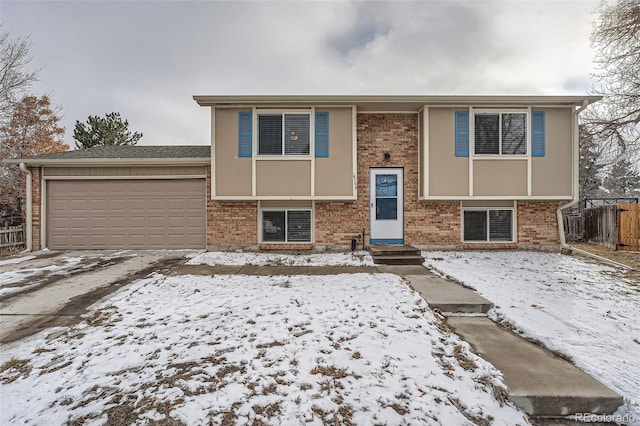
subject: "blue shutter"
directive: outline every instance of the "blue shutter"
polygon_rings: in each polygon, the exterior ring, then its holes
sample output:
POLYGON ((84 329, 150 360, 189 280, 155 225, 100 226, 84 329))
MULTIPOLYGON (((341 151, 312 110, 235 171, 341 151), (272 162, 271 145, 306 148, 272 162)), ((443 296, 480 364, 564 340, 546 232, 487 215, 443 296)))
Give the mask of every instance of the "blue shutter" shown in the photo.
POLYGON ((252 112, 238 112, 238 157, 252 157, 252 112))
POLYGON ((545 111, 535 111, 531 113, 531 136, 532 156, 537 157, 545 157, 545 111))
POLYGON ((469 157, 469 111, 455 111, 455 157, 469 157))
POLYGON ((325 158, 329 156, 329 112, 315 112, 315 156, 318 157, 325 157, 325 158))

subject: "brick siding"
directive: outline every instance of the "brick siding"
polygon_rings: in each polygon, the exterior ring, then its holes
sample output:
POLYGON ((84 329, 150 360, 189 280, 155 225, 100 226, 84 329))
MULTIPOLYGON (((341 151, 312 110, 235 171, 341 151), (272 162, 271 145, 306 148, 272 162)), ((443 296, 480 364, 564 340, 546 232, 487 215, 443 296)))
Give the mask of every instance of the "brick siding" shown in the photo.
POLYGON ((257 245, 257 202, 224 202, 216 201, 211 199, 211 167, 207 165, 207 195, 207 247, 242 246, 257 245))
POLYGON ((524 248, 543 248, 547 246, 551 247, 555 246, 559 247, 560 241, 556 212, 561 203, 554 201, 520 201, 517 203, 518 217, 517 227, 518 239, 518 245, 524 248))
POLYGON ((37 250, 41 249, 41 200, 41 167, 28 168, 32 173, 32 246, 33 250, 37 250))

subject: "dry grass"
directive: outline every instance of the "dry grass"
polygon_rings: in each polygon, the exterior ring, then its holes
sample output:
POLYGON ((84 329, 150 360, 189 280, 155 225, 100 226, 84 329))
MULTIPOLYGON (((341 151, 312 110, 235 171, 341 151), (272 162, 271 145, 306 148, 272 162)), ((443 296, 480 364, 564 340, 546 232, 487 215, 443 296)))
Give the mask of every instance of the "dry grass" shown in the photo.
POLYGON ((640 272, 640 253, 636 252, 618 250, 618 252, 609 248, 592 244, 580 243, 572 243, 571 245, 577 248, 615 261, 626 265, 640 272))
POLYGON ((348 375, 346 369, 337 368, 333 366, 326 367, 322 366, 317 366, 312 369, 310 373, 314 375, 319 374, 336 379, 344 378, 348 375))
POLYGON ((453 353, 459 363, 461 367, 468 371, 474 371, 478 368, 476 363, 466 355, 463 346, 458 344, 454 348, 453 353))
POLYGON ((12 382, 22 376, 28 377, 30 372, 32 368, 28 360, 13 358, 3 363, 0 367, 0 371, 5 377, 2 378, 2 383, 7 384, 12 382))
POLYGON ((571 245, 585 251, 617 262, 628 266, 634 269, 632 269, 624 272, 624 276, 631 281, 639 285, 640 285, 640 252, 623 251, 619 250, 620 251, 613 250, 605 247, 592 244, 580 243, 576 243, 571 245))

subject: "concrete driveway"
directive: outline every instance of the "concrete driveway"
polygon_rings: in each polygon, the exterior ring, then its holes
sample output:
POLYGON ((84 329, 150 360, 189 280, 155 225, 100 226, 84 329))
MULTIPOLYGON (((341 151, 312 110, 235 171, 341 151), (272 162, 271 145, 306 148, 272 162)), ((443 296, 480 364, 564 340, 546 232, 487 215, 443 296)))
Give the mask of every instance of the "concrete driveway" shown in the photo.
POLYGON ((185 251, 138 251, 130 250, 108 251, 83 251, 56 252, 44 251, 0 260, 0 343, 10 342, 30 335, 48 327, 72 325, 85 312, 87 307, 116 290, 134 281, 157 271, 165 272, 172 267, 185 262, 185 251))

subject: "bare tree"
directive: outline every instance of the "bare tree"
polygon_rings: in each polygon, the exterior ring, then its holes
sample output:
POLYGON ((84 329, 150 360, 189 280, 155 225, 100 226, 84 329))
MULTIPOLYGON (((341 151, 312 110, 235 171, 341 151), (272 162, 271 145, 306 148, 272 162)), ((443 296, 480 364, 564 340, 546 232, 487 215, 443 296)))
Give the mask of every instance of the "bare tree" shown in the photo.
MULTIPOLYGON (((14 109, 8 125, 0 127, 0 131, 3 137, 3 141, 0 145, 0 160, 11 158, 66 151, 70 147, 63 142, 64 129, 59 126, 60 119, 56 111, 57 109, 46 95, 39 98, 34 96, 27 96, 17 103, 14 109)), ((12 164, 0 163, 0 210, 13 215, 23 214, 25 210, 25 188, 24 175, 17 165, 12 164)))
POLYGON ((637 150, 640 145, 640 0, 613 0, 603 2, 600 7, 600 15, 595 23, 591 38, 591 43, 595 50, 595 61, 598 72, 594 75, 600 83, 593 89, 594 94, 600 94, 604 99, 586 111, 585 122, 588 132, 604 142, 609 148, 623 153, 630 149, 637 150))
POLYGON ((8 124, 16 104, 27 95, 30 85, 37 80, 37 71, 26 69, 32 59, 29 52, 31 44, 27 38, 23 37, 12 39, 9 32, 0 30, 0 126, 8 124))

